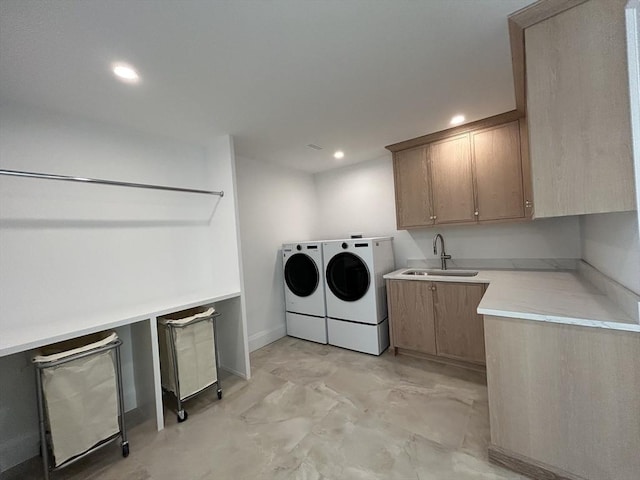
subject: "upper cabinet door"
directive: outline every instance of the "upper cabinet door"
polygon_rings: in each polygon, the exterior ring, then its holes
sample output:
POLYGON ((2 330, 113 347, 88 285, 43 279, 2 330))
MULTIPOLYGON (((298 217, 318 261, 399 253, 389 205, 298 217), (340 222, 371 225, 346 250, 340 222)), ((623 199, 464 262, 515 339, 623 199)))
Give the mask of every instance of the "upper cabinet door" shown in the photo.
POLYGON ((415 149, 398 152, 394 154, 394 172, 396 203, 396 215, 398 229, 403 229, 433 224, 428 169, 426 147, 415 148, 415 149))
POLYGON ((530 147, 536 217, 546 217, 631 210, 635 209, 628 81, 627 69, 624 7, 628 0, 590 0, 548 18, 525 29, 526 76, 530 147))
POLYGON ((434 219, 436 224, 447 223, 473 222, 475 218, 472 165, 471 156, 469 134, 464 134, 430 144, 428 152, 431 172, 434 219))
POLYGON ((522 164, 520 149, 520 130, 518 120, 507 124, 471 133, 472 147, 475 169, 478 221, 516 218, 525 217, 522 164))

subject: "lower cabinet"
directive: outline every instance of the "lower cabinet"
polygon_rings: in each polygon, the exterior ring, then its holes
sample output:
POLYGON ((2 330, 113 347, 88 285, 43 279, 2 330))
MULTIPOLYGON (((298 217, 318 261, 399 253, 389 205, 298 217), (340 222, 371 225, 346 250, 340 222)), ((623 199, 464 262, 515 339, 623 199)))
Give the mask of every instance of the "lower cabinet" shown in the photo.
POLYGON ((474 364, 486 364, 485 355, 483 317, 476 312, 479 303, 485 291, 485 285, 477 283, 434 282, 414 280, 387 280, 387 289, 391 338, 391 346, 396 353, 400 349, 410 352, 422 353, 474 364))
POLYGON ((477 308, 485 290, 485 284, 479 284, 434 282, 432 287, 434 310, 437 351, 437 355, 470 362, 485 364, 485 352, 483 316, 477 313, 477 308))
POLYGON ((389 280, 387 286, 388 304, 392 342, 392 347, 401 348, 434 355, 436 354, 435 328, 433 310, 434 303, 432 293, 432 282, 416 281, 389 280))

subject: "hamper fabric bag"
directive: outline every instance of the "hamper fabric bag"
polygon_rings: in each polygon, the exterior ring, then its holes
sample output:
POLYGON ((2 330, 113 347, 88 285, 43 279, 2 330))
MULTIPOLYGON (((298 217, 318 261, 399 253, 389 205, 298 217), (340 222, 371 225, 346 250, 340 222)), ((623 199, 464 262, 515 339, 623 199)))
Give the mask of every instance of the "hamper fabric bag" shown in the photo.
POLYGON ((217 376, 215 352, 215 342, 213 324, 213 318, 196 322, 196 320, 212 316, 216 311, 211 307, 204 311, 190 310, 167 316, 159 319, 158 329, 162 384, 164 388, 178 395, 175 383, 175 367, 171 347, 173 331, 175 335, 175 347, 178 366, 178 376, 180 395, 182 400, 217 382, 217 376))
MULTIPOLYGON (((119 433, 120 429, 118 419, 118 387, 113 355, 113 349, 51 367, 42 367, 42 381, 45 405, 51 438, 51 445, 57 466, 89 449, 99 443, 119 433)), ((33 359, 34 363, 45 363, 63 359, 72 355, 107 345, 118 338, 116 334, 102 333, 79 338, 45 347, 33 359)))

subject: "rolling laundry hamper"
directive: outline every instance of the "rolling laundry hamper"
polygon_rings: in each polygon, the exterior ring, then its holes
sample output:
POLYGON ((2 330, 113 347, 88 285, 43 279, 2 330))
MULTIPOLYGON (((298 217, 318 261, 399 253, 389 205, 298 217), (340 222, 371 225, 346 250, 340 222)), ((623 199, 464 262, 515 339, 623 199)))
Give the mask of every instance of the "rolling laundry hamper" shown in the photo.
POLYGON ((216 384, 218 398, 222 399, 222 391, 219 379, 216 336, 216 318, 221 315, 212 307, 198 307, 193 309, 183 311, 163 316, 158 319, 158 331, 162 387, 165 392, 170 392, 175 396, 177 403, 177 413, 178 423, 187 420, 188 414, 183 407, 183 403, 216 384))
POLYGON ((120 352, 122 342, 114 332, 102 332, 43 347, 33 359, 35 365, 41 448, 45 479, 49 478, 50 472, 67 466, 120 437, 123 457, 129 456, 129 444, 127 440, 125 427, 120 352))

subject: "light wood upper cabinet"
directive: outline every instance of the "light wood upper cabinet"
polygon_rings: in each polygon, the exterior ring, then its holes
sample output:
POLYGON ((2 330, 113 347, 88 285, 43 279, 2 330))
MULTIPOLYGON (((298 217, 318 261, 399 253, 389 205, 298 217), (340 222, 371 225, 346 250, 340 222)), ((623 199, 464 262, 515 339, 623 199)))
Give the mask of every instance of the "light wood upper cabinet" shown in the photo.
POLYGON ((470 133, 473 155, 475 178, 477 215, 478 221, 520 218, 525 216, 524 182, 522 164, 519 121, 470 133))
POLYGON ((476 311, 485 290, 485 284, 442 282, 433 282, 418 280, 387 280, 387 293, 391 339, 391 347, 396 351, 401 348, 409 353, 419 353, 438 356, 464 362, 476 364, 485 364, 483 318, 476 311))
POLYGON ((394 175, 397 212, 397 224, 399 230, 433 223, 427 157, 426 146, 394 153, 394 175))
POLYGON ((482 316, 476 312, 485 290, 485 284, 448 283, 440 282, 434 284, 433 289, 437 350, 438 355, 464 361, 485 364, 484 328, 482 316))
POLYGON ((389 314, 391 320, 392 345, 397 348, 402 348, 435 355, 436 350, 432 292, 431 282, 415 281, 389 280, 387 287, 389 314))
POLYGON ((466 125, 388 146, 394 154, 394 174, 396 201, 396 212, 398 229, 403 229, 450 223, 469 224, 480 222, 503 222, 531 218, 533 203, 531 196, 530 174, 526 124, 519 112, 513 111, 466 125))
POLYGON ((549 17, 529 26, 531 14, 526 9, 513 15, 509 20, 524 26, 524 45, 526 64, 526 102, 529 127, 531 160, 535 201, 535 217, 545 217, 631 210, 635 209, 627 64, 624 7, 628 0, 590 0, 558 13, 547 11, 549 17))
POLYGON ((474 222, 475 218, 474 211, 473 178, 469 134, 465 134, 433 143, 429 145, 428 155, 431 172, 431 182, 434 219, 436 224, 474 222))

